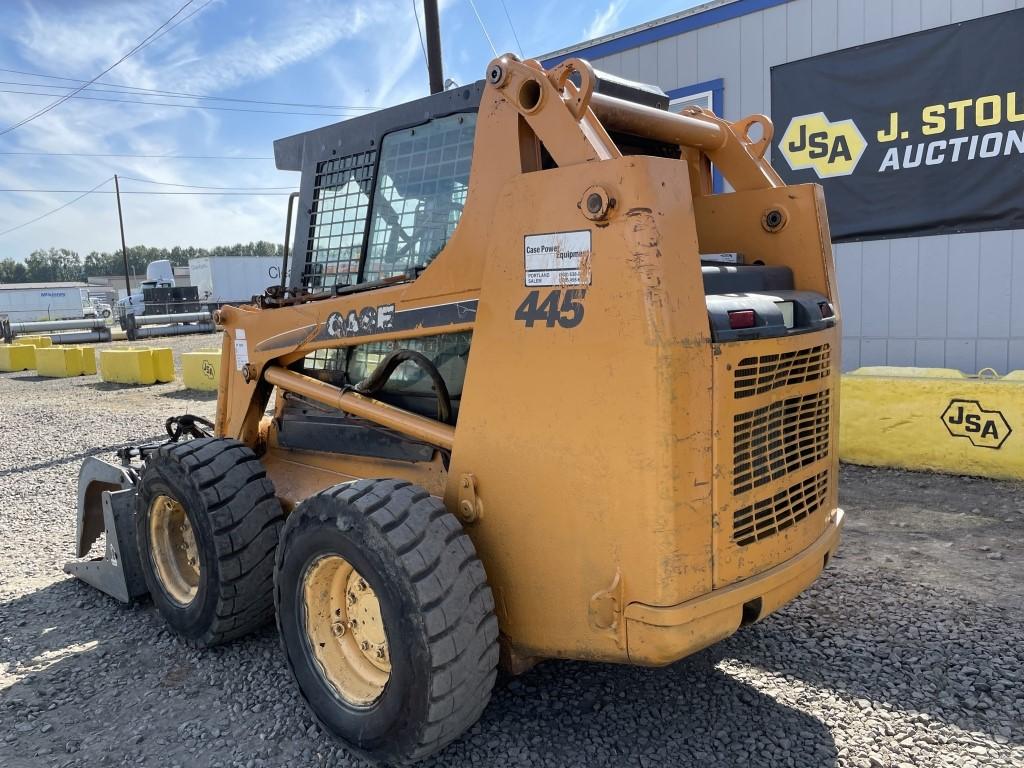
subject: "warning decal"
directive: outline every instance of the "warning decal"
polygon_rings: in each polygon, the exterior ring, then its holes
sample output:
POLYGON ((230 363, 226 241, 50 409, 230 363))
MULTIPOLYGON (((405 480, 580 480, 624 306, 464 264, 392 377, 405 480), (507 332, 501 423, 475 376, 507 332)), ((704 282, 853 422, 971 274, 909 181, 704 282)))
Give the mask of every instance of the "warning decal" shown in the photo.
POLYGON ((245 330, 240 328, 235 331, 234 346, 235 363, 237 370, 241 370, 249 363, 248 349, 245 330))
POLYGON ((574 286, 591 284, 591 232, 586 230, 524 236, 525 282, 526 287, 545 286, 574 286))

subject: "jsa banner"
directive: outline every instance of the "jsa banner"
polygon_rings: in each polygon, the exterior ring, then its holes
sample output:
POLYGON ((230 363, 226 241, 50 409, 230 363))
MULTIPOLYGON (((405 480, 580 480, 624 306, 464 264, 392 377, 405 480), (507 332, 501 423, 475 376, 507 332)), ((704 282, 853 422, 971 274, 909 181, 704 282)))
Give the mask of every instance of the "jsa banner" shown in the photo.
POLYGON ((788 183, 820 182, 825 190, 833 241, 1024 228, 1024 10, 1017 10, 782 65, 772 68, 772 117, 777 131, 772 152, 773 165, 788 183))

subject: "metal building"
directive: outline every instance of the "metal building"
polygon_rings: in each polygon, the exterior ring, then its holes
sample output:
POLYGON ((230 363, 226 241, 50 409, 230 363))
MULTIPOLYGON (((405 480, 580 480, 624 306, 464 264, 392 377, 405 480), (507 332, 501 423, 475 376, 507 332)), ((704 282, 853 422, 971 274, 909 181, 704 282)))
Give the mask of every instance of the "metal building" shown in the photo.
MULTIPOLYGON (((771 68, 777 65, 1024 7, 1024 0, 717 0, 701 6, 541 57, 547 67, 574 55, 588 59, 600 70, 662 87, 670 96, 676 109, 695 102, 733 121, 753 113, 771 114, 771 68)), ((843 369, 872 365, 948 367, 972 373, 989 366, 1001 373, 1024 368, 1024 229, 846 242, 835 245, 843 324, 843 369)), ((1024 51, 1017 45, 1018 73, 1024 70, 1024 51)), ((776 119, 776 141, 785 127, 776 119)))

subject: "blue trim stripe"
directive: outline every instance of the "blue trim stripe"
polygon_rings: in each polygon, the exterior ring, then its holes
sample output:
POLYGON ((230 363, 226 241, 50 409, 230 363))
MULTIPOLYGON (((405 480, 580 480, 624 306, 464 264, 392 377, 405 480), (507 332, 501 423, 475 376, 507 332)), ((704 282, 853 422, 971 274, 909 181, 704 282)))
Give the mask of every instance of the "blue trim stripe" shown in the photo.
POLYGON ((698 93, 710 91, 713 96, 713 108, 716 114, 721 116, 721 105, 719 101, 722 97, 724 89, 724 79, 718 78, 675 89, 666 92, 670 100, 691 96, 698 93))
POLYGON ((607 56, 660 40, 740 17, 790 2, 790 0, 736 0, 734 2, 712 8, 702 12, 680 18, 647 28, 591 46, 578 49, 543 60, 544 67, 549 68, 569 58, 576 57, 595 59, 607 56))
MULTIPOLYGON (((724 103, 724 82, 722 78, 715 79, 671 90, 666 93, 671 100, 682 98, 696 94, 710 91, 712 95, 712 109, 717 116, 723 117, 724 103)), ((713 182, 712 191, 718 195, 724 191, 724 180, 718 170, 713 167, 713 182)))

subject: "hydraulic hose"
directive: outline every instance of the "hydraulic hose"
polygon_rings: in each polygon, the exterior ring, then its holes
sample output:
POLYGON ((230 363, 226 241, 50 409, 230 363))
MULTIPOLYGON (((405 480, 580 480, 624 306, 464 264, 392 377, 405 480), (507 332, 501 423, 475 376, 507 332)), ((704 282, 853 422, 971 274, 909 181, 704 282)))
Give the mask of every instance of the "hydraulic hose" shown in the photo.
POLYGON ((437 420, 447 424, 451 424, 452 406, 449 391, 436 366, 425 355, 412 350, 400 349, 392 352, 386 356, 370 375, 355 385, 353 389, 356 393, 368 396, 374 396, 387 384, 397 367, 405 362, 411 362, 417 365, 431 380, 437 400, 437 420))

